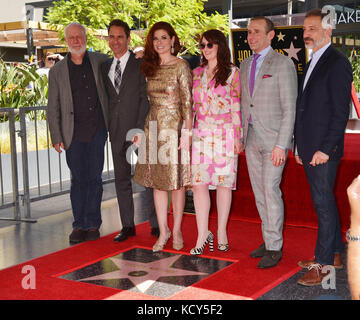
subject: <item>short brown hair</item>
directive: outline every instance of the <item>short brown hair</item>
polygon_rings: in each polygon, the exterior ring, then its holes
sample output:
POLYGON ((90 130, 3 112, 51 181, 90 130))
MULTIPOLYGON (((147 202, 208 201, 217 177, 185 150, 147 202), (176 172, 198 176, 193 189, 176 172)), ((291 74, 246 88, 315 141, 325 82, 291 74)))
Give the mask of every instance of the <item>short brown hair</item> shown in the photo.
POLYGON ((265 21, 266 25, 266 33, 268 33, 273 30, 275 29, 274 23, 268 18, 263 16, 256 16, 252 18, 251 17, 250 22, 253 21, 261 20, 265 21))
POLYGON ((130 29, 127 23, 119 19, 115 19, 111 21, 108 27, 108 32, 109 32, 111 27, 114 26, 121 27, 123 28, 127 38, 129 38, 130 34, 130 29))

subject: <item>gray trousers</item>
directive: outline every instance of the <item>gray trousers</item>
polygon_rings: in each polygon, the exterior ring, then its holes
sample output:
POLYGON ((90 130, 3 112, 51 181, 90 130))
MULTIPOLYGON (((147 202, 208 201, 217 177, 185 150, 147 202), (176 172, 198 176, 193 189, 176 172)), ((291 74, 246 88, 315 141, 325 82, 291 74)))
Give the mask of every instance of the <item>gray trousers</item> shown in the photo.
POLYGON ((283 243, 283 238, 282 234, 284 217, 284 206, 280 186, 284 164, 276 168, 270 158, 272 152, 265 151, 252 126, 250 124, 247 135, 246 147, 245 151, 248 170, 251 183, 255 198, 256 204, 262 223, 262 233, 264 242, 267 250, 271 250, 278 251, 282 249, 283 243))

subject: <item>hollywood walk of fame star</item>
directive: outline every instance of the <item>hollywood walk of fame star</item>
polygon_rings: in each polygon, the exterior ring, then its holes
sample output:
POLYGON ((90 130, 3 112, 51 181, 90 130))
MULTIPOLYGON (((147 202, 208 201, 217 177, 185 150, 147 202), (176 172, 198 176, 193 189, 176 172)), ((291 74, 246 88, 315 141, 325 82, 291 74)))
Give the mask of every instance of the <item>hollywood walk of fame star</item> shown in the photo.
POLYGON ((285 34, 282 34, 281 30, 280 33, 277 35, 278 41, 283 41, 284 43, 284 40, 285 34))
POLYGON ((90 277, 79 279, 77 281, 105 280, 114 279, 122 279, 127 278, 144 294, 148 288, 149 289, 151 285, 155 283, 158 278, 163 277, 179 276, 198 275, 208 275, 208 273, 184 270, 170 267, 182 256, 177 255, 147 263, 143 263, 139 262, 114 258, 108 258, 120 269, 115 271, 110 272, 90 277))
POLYGON ((293 44, 293 42, 291 42, 290 47, 291 48, 286 49, 282 49, 287 52, 289 58, 293 58, 297 60, 298 62, 299 60, 297 53, 301 50, 303 49, 301 48, 295 48, 293 44))

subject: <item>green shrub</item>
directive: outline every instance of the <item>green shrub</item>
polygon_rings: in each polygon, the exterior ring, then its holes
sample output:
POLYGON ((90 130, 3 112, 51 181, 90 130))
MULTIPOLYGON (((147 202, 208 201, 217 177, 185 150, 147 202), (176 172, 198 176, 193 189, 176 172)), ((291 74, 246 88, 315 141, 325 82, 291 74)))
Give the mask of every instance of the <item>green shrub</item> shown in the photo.
POLYGON ((34 65, 30 66, 25 64, 8 64, 0 59, 0 108, 17 108, 26 106, 42 106, 47 105, 48 89, 48 80, 46 76, 40 76, 36 71, 36 66, 34 65))

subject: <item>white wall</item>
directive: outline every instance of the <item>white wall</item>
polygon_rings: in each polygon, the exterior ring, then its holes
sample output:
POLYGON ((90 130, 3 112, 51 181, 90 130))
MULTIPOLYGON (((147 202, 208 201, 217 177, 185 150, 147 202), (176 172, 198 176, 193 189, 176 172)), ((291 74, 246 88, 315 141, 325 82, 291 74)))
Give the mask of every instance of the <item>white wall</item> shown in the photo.
MULTIPOLYGON (((43 1, 45 0, 0 0, 0 23, 16 21, 22 21, 26 20, 26 18, 25 3, 34 2, 38 2, 43 1)), ((36 13, 35 11, 35 16, 37 16, 36 13)), ((35 19, 38 20, 40 19, 35 19)))

